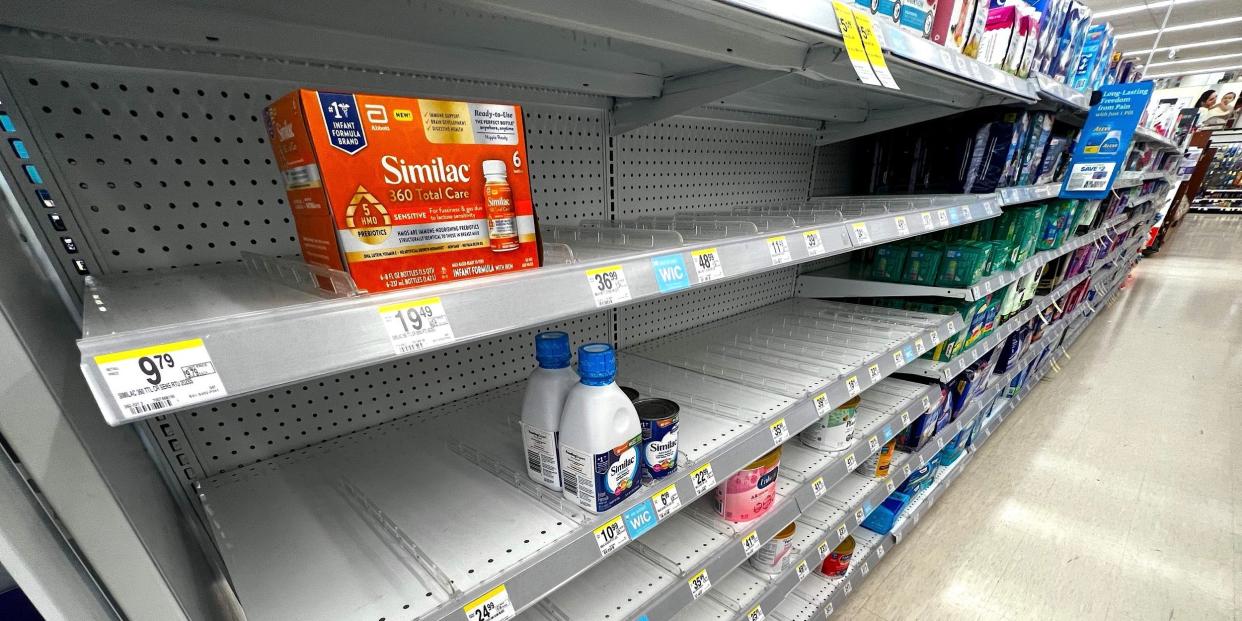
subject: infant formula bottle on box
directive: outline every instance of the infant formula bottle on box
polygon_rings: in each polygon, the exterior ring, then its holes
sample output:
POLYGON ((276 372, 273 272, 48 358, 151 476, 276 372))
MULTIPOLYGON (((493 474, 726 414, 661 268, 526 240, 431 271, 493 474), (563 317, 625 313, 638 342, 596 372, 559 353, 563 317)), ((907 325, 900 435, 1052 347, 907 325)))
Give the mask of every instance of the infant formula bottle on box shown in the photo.
POLYGON ((798 436, 804 444, 814 449, 829 451, 839 451, 848 449, 854 438, 854 429, 857 413, 857 409, 861 401, 859 397, 855 397, 822 416, 819 421, 815 422, 798 436))
POLYGON ((719 514, 726 519, 735 522, 746 522, 762 516, 771 508, 775 501, 781 446, 773 450, 728 478, 725 483, 715 489, 715 507, 719 514))
POLYGON ((542 332, 535 336, 536 357, 539 366, 529 377, 523 402, 521 419, 528 474, 531 479, 553 490, 562 490, 557 441, 561 415, 566 397, 570 389, 579 382, 578 376, 570 366, 571 354, 568 335, 563 331, 542 332))
POLYGON ((641 427, 633 403, 613 380, 616 373, 616 357, 612 346, 601 343, 590 343, 579 348, 578 355, 580 382, 571 388, 565 401, 560 423, 560 460, 564 496, 590 512, 597 513, 604 512, 629 496, 637 487, 640 462, 641 427))
POLYGON ((638 414, 642 435, 642 476, 645 481, 663 478, 672 472, 677 467, 678 448, 679 406, 671 400, 659 398, 638 399, 633 402, 638 414))
POLYGON ((770 575, 775 575, 783 572, 785 563, 789 558, 793 548, 792 538, 796 531, 796 523, 791 523, 779 532, 750 557, 749 562, 754 569, 770 575))

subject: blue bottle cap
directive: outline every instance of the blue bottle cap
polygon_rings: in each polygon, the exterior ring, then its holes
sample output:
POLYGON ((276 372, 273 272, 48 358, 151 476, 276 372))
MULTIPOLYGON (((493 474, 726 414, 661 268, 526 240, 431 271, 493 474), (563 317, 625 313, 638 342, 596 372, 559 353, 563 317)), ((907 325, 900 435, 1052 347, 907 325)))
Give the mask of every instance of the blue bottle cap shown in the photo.
POLYGON ((616 358, 615 353, 611 345, 603 343, 590 343, 579 347, 578 354, 579 373, 582 383, 597 386, 607 385, 613 381, 616 373, 616 358))
POLYGON ((535 339, 536 358, 540 367, 551 369, 565 368, 569 365, 571 358, 571 352, 568 333, 560 331, 550 331, 536 334, 535 339))

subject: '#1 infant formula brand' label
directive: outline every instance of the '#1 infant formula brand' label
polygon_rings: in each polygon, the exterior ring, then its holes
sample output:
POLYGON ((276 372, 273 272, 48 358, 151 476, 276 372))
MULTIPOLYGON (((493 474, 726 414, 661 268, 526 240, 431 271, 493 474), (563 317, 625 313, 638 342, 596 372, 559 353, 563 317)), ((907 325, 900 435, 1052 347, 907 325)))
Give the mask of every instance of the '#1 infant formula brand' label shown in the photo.
POLYGON ((608 451, 592 455, 569 446, 563 446, 566 460, 562 467, 564 489, 574 496, 579 505, 593 512, 602 512, 614 506, 626 498, 636 489, 640 458, 638 450, 642 437, 640 433, 622 444, 608 451))

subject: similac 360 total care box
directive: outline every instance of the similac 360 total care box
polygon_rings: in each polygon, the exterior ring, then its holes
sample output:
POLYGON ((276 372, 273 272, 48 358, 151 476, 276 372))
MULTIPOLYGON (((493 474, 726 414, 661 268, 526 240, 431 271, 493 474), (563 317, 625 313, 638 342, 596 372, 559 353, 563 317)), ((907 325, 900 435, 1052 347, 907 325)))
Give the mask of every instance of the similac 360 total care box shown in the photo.
POLYGON ((349 272, 359 288, 372 292, 418 286, 537 267, 539 258, 521 111, 518 106, 303 90, 289 94, 267 107, 265 118, 271 143, 284 178, 305 261, 349 272))

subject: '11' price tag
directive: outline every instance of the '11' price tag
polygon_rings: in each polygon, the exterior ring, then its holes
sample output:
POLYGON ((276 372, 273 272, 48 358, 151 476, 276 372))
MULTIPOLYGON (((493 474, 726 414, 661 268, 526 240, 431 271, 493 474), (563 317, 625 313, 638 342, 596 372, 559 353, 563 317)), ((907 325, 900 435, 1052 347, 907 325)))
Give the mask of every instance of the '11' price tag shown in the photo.
POLYGON ((382 306, 378 309, 395 352, 400 355, 410 354, 430 347, 451 342, 455 339, 449 320, 440 299, 439 297, 382 306))
POLYGON ((631 296, 626 277, 620 264, 606 267, 592 269, 585 272, 597 308, 616 304, 630 300, 631 296))
POLYGON ((696 494, 702 494, 716 486, 716 482, 710 462, 691 472, 692 481, 696 494))
POLYGON ((709 248, 691 252, 697 276, 699 282, 706 282, 724 277, 723 266, 716 248, 709 248))
POLYGON ((463 609, 468 621, 501 621, 514 618, 516 612, 510 600, 504 585, 500 585, 479 598, 466 605, 463 609))
POLYGON ((106 383, 123 420, 158 414, 170 409, 221 398, 228 394, 201 338, 182 341, 98 356, 94 360, 106 383))
POLYGON ((678 492, 675 484, 672 484, 661 490, 650 498, 657 514, 658 519, 662 521, 680 509, 681 505, 678 492))
POLYGON ((602 556, 606 556, 629 542, 629 535, 622 521, 622 516, 617 516, 603 525, 594 530, 594 534, 600 551, 602 556))
POLYGON ((701 570, 687 581, 688 582, 693 599, 697 600, 711 588, 711 583, 706 569, 701 570))
POLYGON ((773 265, 783 264, 792 261, 792 256, 788 242, 785 236, 775 236, 767 239, 768 248, 773 265))
POLYGON ((816 256, 824 253, 826 250, 823 244, 821 234, 819 230, 812 230, 803 233, 805 246, 809 256, 816 256))

